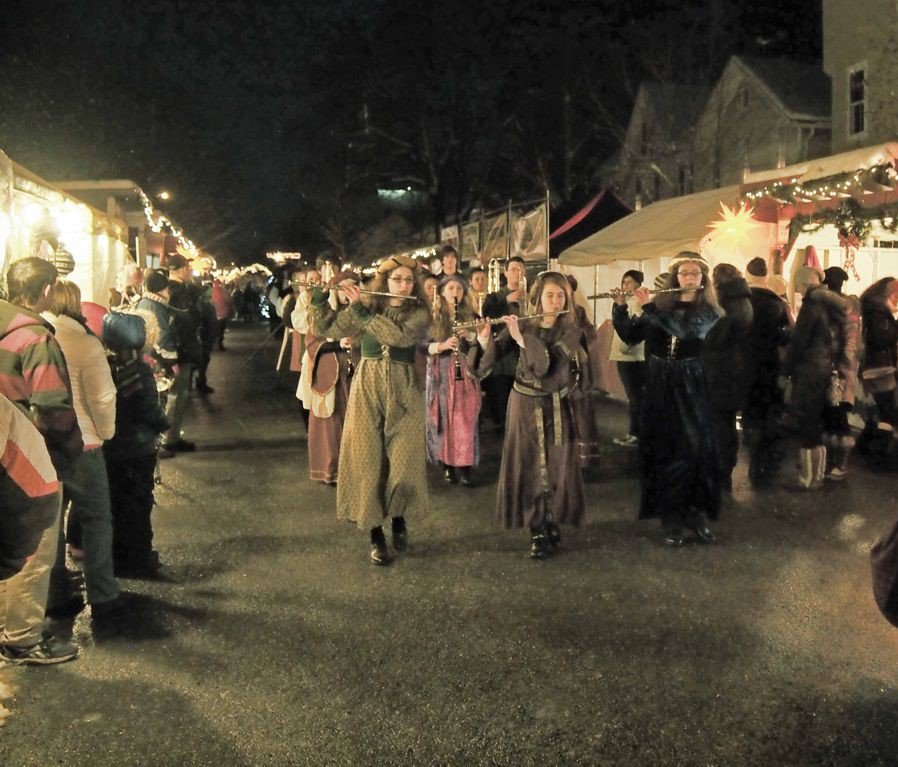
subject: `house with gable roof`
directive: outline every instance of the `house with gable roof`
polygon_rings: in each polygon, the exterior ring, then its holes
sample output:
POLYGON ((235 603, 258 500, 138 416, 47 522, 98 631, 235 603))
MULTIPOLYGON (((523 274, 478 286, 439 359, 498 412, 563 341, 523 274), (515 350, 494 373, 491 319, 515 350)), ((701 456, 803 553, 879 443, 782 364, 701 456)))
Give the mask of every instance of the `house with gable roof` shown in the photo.
POLYGON ((746 173, 783 166, 826 155, 831 149, 830 80, 819 66, 782 58, 760 58, 733 55, 712 89, 666 83, 644 83, 640 88, 617 162, 608 177, 621 198, 636 208, 663 199, 741 183, 746 173))
POLYGON ((696 118, 708 97, 708 90, 704 87, 646 81, 640 86, 631 116, 620 149, 603 168, 603 174, 608 184, 614 187, 619 197, 632 207, 638 208, 649 203, 695 191, 692 177, 693 171, 688 153, 692 145, 692 128, 696 118))
POLYGON ((727 64, 695 124, 691 157, 695 167, 695 191, 741 183, 747 173, 786 166, 829 154, 831 138, 830 97, 830 79, 819 66, 783 58, 765 58, 736 55, 727 64))

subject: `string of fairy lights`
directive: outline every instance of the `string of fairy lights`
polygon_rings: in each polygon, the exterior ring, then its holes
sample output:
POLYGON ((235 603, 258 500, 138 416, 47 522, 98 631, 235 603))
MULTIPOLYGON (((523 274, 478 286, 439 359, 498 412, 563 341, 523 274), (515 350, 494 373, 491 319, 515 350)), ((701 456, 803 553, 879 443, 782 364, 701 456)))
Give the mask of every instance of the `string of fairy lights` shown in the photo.
POLYGON ((781 202, 807 202, 837 198, 848 198, 853 196, 852 191, 868 194, 872 193, 868 187, 873 186, 880 189, 892 189, 898 181, 898 174, 890 163, 879 163, 869 167, 852 172, 835 175, 812 183, 802 184, 797 177, 786 181, 776 181, 764 187, 747 192, 743 197, 755 201, 768 197, 781 202))
POLYGON ((190 238, 186 237, 182 229, 176 225, 173 221, 160 211, 156 210, 148 196, 143 190, 137 189, 148 225, 154 233, 160 233, 167 228, 170 234, 177 239, 179 246, 186 251, 198 255, 199 250, 190 238))

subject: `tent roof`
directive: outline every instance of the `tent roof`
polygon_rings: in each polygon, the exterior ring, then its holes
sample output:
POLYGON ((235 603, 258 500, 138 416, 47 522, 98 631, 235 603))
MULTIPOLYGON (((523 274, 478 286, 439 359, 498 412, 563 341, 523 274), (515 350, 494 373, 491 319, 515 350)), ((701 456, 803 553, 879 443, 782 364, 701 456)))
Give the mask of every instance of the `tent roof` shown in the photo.
POLYGON ((740 199, 740 185, 735 185, 660 201, 627 216, 574 245, 561 253, 559 262, 575 266, 588 266, 619 260, 638 260, 663 256, 672 256, 683 250, 697 250, 701 241, 710 232, 709 223, 719 218, 721 202, 735 208, 740 199))
POLYGON ((794 178, 803 183, 864 169, 883 163, 894 163, 898 155, 898 143, 893 142, 869 147, 860 148, 837 154, 810 160, 781 168, 755 172, 747 174, 743 184, 748 187, 777 180, 794 178))

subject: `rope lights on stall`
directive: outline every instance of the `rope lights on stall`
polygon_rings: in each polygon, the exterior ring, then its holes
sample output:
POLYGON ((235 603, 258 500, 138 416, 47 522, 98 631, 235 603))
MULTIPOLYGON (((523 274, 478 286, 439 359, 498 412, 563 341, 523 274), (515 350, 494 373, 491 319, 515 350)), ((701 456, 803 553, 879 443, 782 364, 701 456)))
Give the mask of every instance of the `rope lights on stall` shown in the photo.
POLYGON ((160 211, 156 210, 151 201, 144 191, 138 188, 138 192, 148 225, 154 233, 161 233, 166 227, 171 235, 176 238, 180 247, 191 253, 198 254, 199 250, 192 240, 184 235, 183 230, 179 227, 164 214, 160 211))

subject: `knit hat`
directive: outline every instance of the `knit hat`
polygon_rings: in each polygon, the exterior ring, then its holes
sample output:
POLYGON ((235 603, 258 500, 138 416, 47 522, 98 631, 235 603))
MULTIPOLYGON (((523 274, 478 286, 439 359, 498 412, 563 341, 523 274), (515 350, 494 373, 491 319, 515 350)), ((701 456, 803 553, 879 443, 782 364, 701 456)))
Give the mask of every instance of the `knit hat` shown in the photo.
POLYGON ((631 278, 641 286, 645 282, 645 277, 643 272, 635 269, 631 269, 624 272, 622 276, 622 280, 627 278, 631 278))
POLYGON ((844 282, 847 282, 849 276, 845 270, 837 266, 833 266, 824 270, 824 284, 835 292, 839 292, 844 282))
POLYGON ((698 253, 690 251, 682 251, 672 258, 668 265, 670 271, 681 264, 687 262, 694 262, 698 264, 704 274, 710 273, 710 264, 705 260, 703 256, 698 253))
POLYGON ((169 278, 168 271, 164 269, 155 269, 147 272, 145 279, 145 286, 147 291, 154 293, 159 293, 168 287, 169 283, 169 278))
POLYGON ((767 276, 768 272, 767 261, 761 257, 756 257, 749 261, 746 267, 747 274, 758 277, 762 277, 767 276))
POLYGON ((669 272, 664 272, 655 277, 653 284, 654 289, 661 290, 669 287, 669 282, 670 276, 669 272))
POLYGON ((746 272, 745 279, 750 286, 761 286, 765 285, 767 281, 768 269, 766 259, 757 257, 750 260, 746 266, 746 272))

